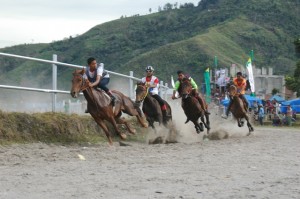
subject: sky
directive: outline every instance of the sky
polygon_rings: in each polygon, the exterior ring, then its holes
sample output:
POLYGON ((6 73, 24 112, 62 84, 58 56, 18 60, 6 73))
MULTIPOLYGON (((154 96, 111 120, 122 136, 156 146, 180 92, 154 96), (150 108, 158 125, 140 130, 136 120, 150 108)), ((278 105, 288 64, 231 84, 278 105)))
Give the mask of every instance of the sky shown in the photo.
POLYGON ((167 3, 175 4, 174 3, 178 2, 178 4, 193 3, 197 7, 199 0, 140 0, 136 1, 130 0, 0 0, 0 48, 19 44, 44 43, 49 43, 55 41, 62 40, 71 36, 80 35, 86 32, 93 27, 102 23, 118 19, 122 16, 131 16, 137 14, 144 15, 149 13, 149 9, 151 8, 153 12, 157 12, 159 6, 163 6, 167 3))

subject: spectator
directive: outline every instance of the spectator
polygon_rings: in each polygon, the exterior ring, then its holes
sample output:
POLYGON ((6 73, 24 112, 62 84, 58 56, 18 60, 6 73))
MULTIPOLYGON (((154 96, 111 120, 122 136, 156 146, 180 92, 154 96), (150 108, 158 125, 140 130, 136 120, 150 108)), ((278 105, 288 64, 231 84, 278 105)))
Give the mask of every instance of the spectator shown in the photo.
POLYGON ((292 121, 293 111, 290 105, 288 105, 287 110, 286 119, 287 117, 287 125, 290 126, 292 125, 292 121))
POLYGON ((257 103, 255 100, 253 103, 253 108, 255 116, 259 111, 259 108, 257 103))
POLYGON ((272 121, 272 125, 275 126, 280 126, 281 125, 281 121, 278 115, 276 114, 275 113, 272 121))
POLYGON ((263 125, 264 113, 264 109, 262 105, 260 104, 259 103, 258 117, 260 125, 263 125))

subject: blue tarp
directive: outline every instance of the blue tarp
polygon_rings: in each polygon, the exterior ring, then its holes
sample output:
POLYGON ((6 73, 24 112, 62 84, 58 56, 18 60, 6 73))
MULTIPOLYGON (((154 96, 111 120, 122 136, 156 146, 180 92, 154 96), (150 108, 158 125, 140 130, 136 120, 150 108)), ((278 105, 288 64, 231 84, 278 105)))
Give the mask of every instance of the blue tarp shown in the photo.
POLYGON ((294 113, 295 112, 300 113, 300 98, 296 98, 298 99, 295 99, 283 102, 281 106, 281 111, 282 113, 286 113, 287 109, 287 106, 290 105, 291 105, 291 107, 294 113))
MULTIPOLYGON (((253 107, 253 104, 255 100, 258 104, 262 104, 262 100, 256 97, 248 95, 245 95, 245 97, 247 100, 249 104, 249 107, 253 107)), ((221 103, 223 105, 226 107, 229 105, 229 99, 225 100, 222 100, 221 103)))
POLYGON ((274 95, 269 99, 270 101, 275 100, 280 103, 285 101, 286 100, 282 97, 278 95, 274 95))

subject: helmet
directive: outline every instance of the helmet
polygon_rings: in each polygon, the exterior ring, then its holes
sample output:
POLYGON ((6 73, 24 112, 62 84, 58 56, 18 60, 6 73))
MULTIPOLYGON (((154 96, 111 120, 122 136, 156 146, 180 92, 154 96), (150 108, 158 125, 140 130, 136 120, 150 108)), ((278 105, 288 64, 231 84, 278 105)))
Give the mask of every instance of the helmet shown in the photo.
POLYGON ((145 70, 146 71, 154 71, 154 68, 151 66, 147 66, 145 70))

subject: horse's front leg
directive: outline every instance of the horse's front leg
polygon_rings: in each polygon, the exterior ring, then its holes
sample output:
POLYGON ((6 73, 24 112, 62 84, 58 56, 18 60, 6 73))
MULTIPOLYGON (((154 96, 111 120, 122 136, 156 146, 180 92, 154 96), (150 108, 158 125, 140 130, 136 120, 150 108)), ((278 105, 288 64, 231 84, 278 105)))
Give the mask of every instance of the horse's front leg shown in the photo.
POLYGON ((106 125, 103 120, 98 118, 94 118, 97 123, 104 131, 108 139, 110 146, 114 145, 113 144, 113 142, 110 134, 106 125))
POLYGON ((201 121, 204 125, 206 129, 209 129, 209 125, 208 127, 206 120, 205 122, 204 115, 202 113, 200 119, 201 117, 201 121))
POLYGON ((241 120, 240 118, 237 119, 238 125, 240 127, 242 127, 241 120))
POLYGON ((206 123, 208 127, 207 129, 210 130, 210 123, 209 114, 205 114, 206 123))
POLYGON ((198 120, 194 121, 192 121, 194 124, 196 131, 198 134, 204 130, 203 127, 204 126, 201 126, 198 122, 198 120))
POLYGON ((253 133, 254 129, 249 120, 249 118, 246 114, 245 120, 246 118, 247 124, 249 131, 247 135, 248 137, 251 133, 252 131, 253 133))
POLYGON ((120 129, 118 129, 116 121, 114 117, 112 115, 108 120, 113 126, 118 135, 122 138, 121 139, 125 140, 126 138, 126 134, 123 133, 118 130, 120 129))
POLYGON ((142 127, 147 128, 148 126, 147 122, 146 124, 145 122, 141 116, 140 115, 136 115, 137 120, 138 120, 142 127))

